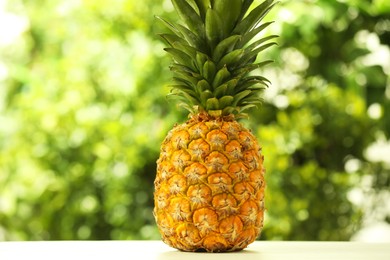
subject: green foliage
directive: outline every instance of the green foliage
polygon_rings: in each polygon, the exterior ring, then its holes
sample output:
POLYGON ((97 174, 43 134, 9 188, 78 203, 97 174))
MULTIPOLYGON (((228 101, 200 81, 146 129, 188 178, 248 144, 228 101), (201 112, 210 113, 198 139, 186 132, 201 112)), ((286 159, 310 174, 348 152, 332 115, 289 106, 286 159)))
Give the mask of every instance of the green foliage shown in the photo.
POLYGON ((348 191, 358 183, 360 173, 347 173, 345 169, 346 161, 358 158, 362 159, 363 150, 373 138, 372 131, 372 124, 366 114, 364 104, 361 98, 352 93, 345 93, 334 85, 310 85, 318 84, 318 80, 307 79, 308 85, 303 89, 297 89, 286 94, 291 103, 287 109, 277 111, 275 121, 259 129, 259 136, 263 143, 264 153, 272 156, 266 157, 267 173, 266 177, 268 185, 267 196, 268 217, 265 226, 264 239, 332 240, 347 240, 360 225, 359 220, 360 214, 357 208, 347 199, 348 191), (275 193, 279 188, 281 192, 275 193))
MULTIPOLYGON (((389 137, 390 130, 388 124, 390 117, 386 108, 390 98, 389 91, 390 84, 389 77, 390 65, 386 58, 390 55, 388 43, 390 34, 388 17, 390 8, 385 8, 383 2, 371 5, 363 3, 369 1, 319 1, 284 1, 275 19, 284 20, 279 29, 281 33, 279 40, 280 49, 271 53, 281 66, 268 69, 265 73, 274 74, 273 85, 269 90, 276 86, 278 90, 268 96, 262 110, 256 111, 252 117, 258 122, 252 123, 252 128, 256 129, 264 150, 268 181, 267 198, 268 215, 262 239, 323 240, 348 240, 361 226, 368 215, 377 215, 378 208, 366 205, 370 203, 364 200, 376 200, 375 194, 387 194, 390 186, 390 165, 388 159, 379 159, 374 162, 367 152, 378 137, 385 136, 389 137), (356 191, 365 198, 357 202, 352 195, 356 191), (370 114, 374 107, 378 110, 376 115, 370 114), (363 179, 368 182, 362 184, 363 179)), ((390 212, 385 213, 375 221, 389 221, 390 212)))
POLYGON ((216 114, 220 113, 224 116, 234 114, 238 117, 246 116, 242 112, 261 103, 259 95, 263 88, 268 85, 269 80, 261 76, 248 75, 255 69, 270 62, 255 63, 257 58, 266 49, 276 44, 275 42, 265 43, 277 37, 273 35, 248 43, 262 30, 271 23, 259 24, 275 4, 273 0, 266 0, 247 13, 246 5, 242 6, 242 0, 231 0, 228 5, 223 0, 207 2, 199 1, 194 3, 186 0, 172 0, 173 5, 183 24, 170 22, 161 17, 157 17, 173 34, 166 33, 160 34, 170 47, 163 49, 173 57, 173 63, 170 68, 174 74, 171 97, 178 101, 178 105, 186 109, 192 114, 202 111, 206 111, 210 114, 216 114))
MULTIPOLYGON (((16 1, 7 1, 6 10, 22 18, 14 20, 27 27, 21 36, 9 44, 0 40, 0 229, 0 240, 79 239, 159 239, 152 213, 153 182, 160 143, 173 124, 185 120, 184 111, 177 111, 165 98, 169 91, 169 58, 163 51, 164 45, 156 35, 165 29, 152 15, 160 15, 174 22, 176 16, 169 1, 144 0, 84 1, 16 1)), ((373 193, 388 190, 390 185, 390 168, 388 160, 370 156, 372 145, 390 138, 390 124, 389 65, 385 57, 389 52, 390 33, 388 1, 339 1, 317 0, 313 1, 282 1, 270 14, 269 20, 277 21, 267 27, 267 34, 279 34, 279 47, 269 50, 266 55, 277 62, 259 70, 274 83, 266 90, 262 107, 252 112, 247 123, 262 143, 267 171, 267 215, 262 239, 317 240, 347 240, 360 227, 363 217, 375 213, 376 207, 369 212, 351 197, 351 192, 361 187, 373 193), (370 183, 362 187, 362 179, 370 183)), ((209 65, 204 64, 205 70, 214 71, 209 65)))
POLYGON ((134 1, 116 1, 116 5, 103 1, 72 2, 56 1, 28 1, 10 6, 28 17, 31 26, 14 45, 6 46, 7 52, 2 51, 9 75, 1 84, 6 91, 1 104, 2 110, 0 120, 0 185, 1 189, 0 210, 0 239, 96 239, 157 238, 152 211, 153 182, 155 173, 155 161, 158 156, 160 142, 176 119, 173 114, 168 115, 168 109, 165 97, 168 91, 163 85, 168 64, 163 57, 161 44, 147 25, 155 20, 151 14, 148 22, 140 18, 148 9, 148 1, 135 5, 134 1))

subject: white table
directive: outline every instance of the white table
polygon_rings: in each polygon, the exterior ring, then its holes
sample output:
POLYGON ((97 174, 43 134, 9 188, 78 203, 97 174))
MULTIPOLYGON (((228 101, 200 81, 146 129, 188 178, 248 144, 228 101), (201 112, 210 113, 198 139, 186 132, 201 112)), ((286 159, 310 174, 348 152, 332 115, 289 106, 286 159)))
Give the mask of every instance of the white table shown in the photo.
POLYGON ((139 259, 146 260, 154 259, 163 260, 186 260, 197 259, 206 260, 210 259, 215 260, 221 259, 226 260, 280 260, 284 259, 291 260, 297 259, 301 260, 312 259, 316 260, 320 259, 341 260, 390 260, 390 243, 370 243, 348 242, 295 242, 257 241, 250 245, 242 251, 231 253, 195 253, 181 252, 171 248, 160 241, 44 241, 40 242, 0 242, 0 260, 31 260, 35 259, 44 260, 53 260, 62 259, 73 260, 80 259, 91 260, 102 259, 123 260, 139 259))

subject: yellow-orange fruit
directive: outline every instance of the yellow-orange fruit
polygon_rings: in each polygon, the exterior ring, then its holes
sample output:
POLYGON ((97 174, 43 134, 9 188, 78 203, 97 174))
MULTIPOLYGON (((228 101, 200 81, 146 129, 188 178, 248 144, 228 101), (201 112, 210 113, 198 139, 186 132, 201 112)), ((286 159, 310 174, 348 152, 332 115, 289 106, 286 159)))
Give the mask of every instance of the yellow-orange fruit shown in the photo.
POLYGON ((259 144, 253 134, 231 117, 224 117, 214 118, 200 114, 193 117, 185 123, 174 127, 169 133, 161 147, 161 153, 157 163, 157 175, 155 181, 155 187, 154 200, 155 204, 154 213, 156 221, 164 242, 173 247, 185 251, 204 251, 213 252, 236 251, 244 248, 258 237, 263 226, 264 208, 264 175, 263 158, 259 144))

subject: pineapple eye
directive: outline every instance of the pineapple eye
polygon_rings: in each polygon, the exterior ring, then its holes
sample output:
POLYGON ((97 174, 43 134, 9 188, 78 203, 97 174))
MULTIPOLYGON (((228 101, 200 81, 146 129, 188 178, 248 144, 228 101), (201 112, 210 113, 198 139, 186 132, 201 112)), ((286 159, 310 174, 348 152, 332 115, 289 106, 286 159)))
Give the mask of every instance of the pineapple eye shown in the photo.
POLYGON ((187 192, 187 195, 190 199, 194 208, 198 208, 208 206, 211 199, 212 193, 211 189, 209 188, 204 184, 200 184, 196 185, 190 186, 187 192))
POLYGON ((179 131, 179 132, 172 136, 172 144, 175 149, 178 149, 187 148, 187 144, 188 144, 190 140, 190 136, 188 132, 183 130, 184 131, 179 131))
POLYGON ((186 188, 186 180, 184 176, 180 175, 174 175, 174 176, 170 178, 168 182, 169 186, 169 190, 172 195, 176 195, 176 194, 184 192, 184 191, 186 188))
POLYGON ((190 149, 192 156, 193 154, 193 160, 196 161, 203 161, 205 157, 209 154, 210 150, 210 145, 204 140, 200 138, 193 141, 189 144, 189 151, 190 149))
POLYGON ((238 159, 242 158, 242 154, 241 147, 240 143, 236 140, 232 140, 227 144, 225 149, 228 155, 233 159, 238 159))
POLYGON ((176 169, 178 169, 182 171, 188 165, 188 161, 189 163, 191 157, 186 151, 182 150, 178 150, 173 153, 172 158, 173 165, 174 165, 176 169))
POLYGON ((213 150, 221 150, 224 146, 228 139, 226 134, 225 134, 219 130, 216 130, 218 129, 210 131, 207 135, 207 139, 208 141, 211 145, 213 150))
POLYGON ((206 158, 206 164, 208 167, 208 171, 211 172, 221 172, 223 167, 228 164, 228 160, 226 157, 226 156, 219 152, 215 151, 211 153, 206 158))

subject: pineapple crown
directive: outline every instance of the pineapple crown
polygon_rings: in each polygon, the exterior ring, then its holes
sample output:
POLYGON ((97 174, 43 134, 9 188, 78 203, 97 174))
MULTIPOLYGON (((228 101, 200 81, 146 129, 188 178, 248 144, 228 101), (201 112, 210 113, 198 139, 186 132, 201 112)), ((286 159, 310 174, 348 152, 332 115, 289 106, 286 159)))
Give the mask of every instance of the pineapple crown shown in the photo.
POLYGON ((275 4, 274 0, 266 0, 252 9, 248 11, 254 0, 171 0, 183 24, 170 22, 160 17, 156 17, 169 28, 172 33, 159 34, 167 43, 169 47, 164 49, 173 57, 173 64, 169 67, 174 74, 172 88, 169 97, 173 97, 179 101, 178 105, 185 108, 192 114, 203 112, 215 117, 233 115, 237 117, 245 116, 244 111, 261 103, 260 92, 271 82, 263 76, 253 74, 254 70, 262 67, 272 62, 271 60, 256 62, 258 54, 276 43, 268 41, 278 36, 272 35, 253 41, 251 40, 273 22, 259 24, 275 4))

